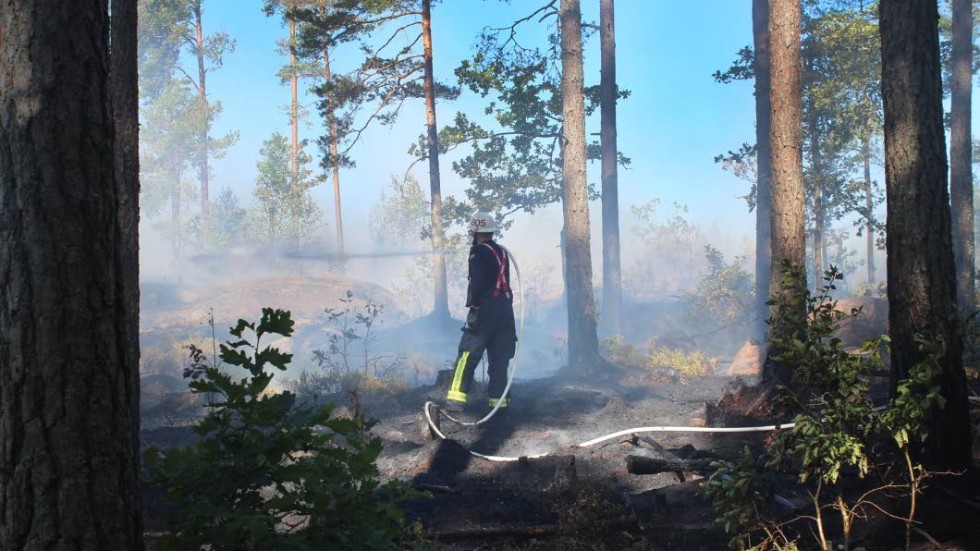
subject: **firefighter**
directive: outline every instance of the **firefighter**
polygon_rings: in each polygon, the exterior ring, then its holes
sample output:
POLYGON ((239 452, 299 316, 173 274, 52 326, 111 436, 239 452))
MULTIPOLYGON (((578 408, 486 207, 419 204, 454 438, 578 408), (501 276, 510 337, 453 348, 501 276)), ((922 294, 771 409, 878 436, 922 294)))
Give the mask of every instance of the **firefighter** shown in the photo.
POLYGON ((469 309, 459 346, 453 378, 447 396, 447 409, 461 411, 466 404, 476 368, 486 350, 488 358, 488 385, 489 407, 493 408, 499 403, 501 409, 509 406, 509 398, 501 398, 507 382, 509 360, 514 357, 517 339, 513 306, 513 297, 510 284, 510 259, 507 251, 493 240, 493 236, 498 230, 494 217, 485 212, 477 212, 470 221, 470 232, 473 238, 468 265, 468 283, 466 305, 469 309))

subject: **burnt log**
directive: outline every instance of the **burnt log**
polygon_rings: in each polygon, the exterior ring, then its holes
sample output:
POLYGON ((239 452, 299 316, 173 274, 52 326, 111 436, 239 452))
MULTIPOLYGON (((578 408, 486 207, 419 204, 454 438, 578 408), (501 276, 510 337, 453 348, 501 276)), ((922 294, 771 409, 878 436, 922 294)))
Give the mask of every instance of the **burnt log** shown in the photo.
POLYGON ((630 474, 640 475, 649 474, 657 474, 665 472, 704 471, 710 469, 711 459, 682 459, 660 458, 638 455, 627 455, 627 469, 630 474))

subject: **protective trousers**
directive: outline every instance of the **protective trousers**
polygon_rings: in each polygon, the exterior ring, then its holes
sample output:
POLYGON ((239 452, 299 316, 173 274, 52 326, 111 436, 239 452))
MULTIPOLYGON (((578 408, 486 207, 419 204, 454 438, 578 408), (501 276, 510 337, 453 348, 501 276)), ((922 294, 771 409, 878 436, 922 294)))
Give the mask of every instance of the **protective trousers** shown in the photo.
MULTIPOLYGON (((488 298, 477 311, 476 323, 472 326, 464 328, 455 365, 454 375, 447 396, 447 400, 459 403, 466 403, 476 368, 486 351, 488 358, 488 392, 490 408, 499 402, 507 383, 507 370, 510 359, 514 357, 517 340, 512 300, 506 297, 488 298)), ((505 400, 500 407, 507 407, 509 400, 505 400)))

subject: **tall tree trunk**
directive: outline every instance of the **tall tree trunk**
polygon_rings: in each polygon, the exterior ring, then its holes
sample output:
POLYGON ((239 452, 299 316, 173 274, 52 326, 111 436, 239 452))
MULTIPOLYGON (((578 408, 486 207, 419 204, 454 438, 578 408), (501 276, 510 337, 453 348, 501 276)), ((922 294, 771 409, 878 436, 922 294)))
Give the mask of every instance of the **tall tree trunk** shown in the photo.
POLYGON ((0 370, 0 549, 143 549, 138 488, 138 365, 134 362, 136 313, 132 309, 135 258, 134 242, 135 168, 135 2, 113 2, 112 58, 109 47, 109 12, 105 1, 39 2, 32 0, 8 0, 0 14, 0 204, 0 370), (118 123, 121 143, 114 141, 118 123))
POLYGON ((434 293, 433 316, 449 318, 447 279, 445 261, 443 250, 443 232, 441 214, 442 209, 441 188, 439 166, 439 150, 435 106, 435 94, 431 31, 431 17, 430 0, 422 0, 422 17, 424 60, 424 82, 426 109, 427 135, 426 141, 429 166, 431 209, 431 240, 434 253, 433 258, 433 275, 434 293))
POLYGON ((561 0, 559 12, 561 47, 563 114, 563 210, 567 244, 565 251, 566 256, 569 354, 569 366, 573 371, 584 372, 593 371, 598 368, 600 361, 598 350, 597 321, 592 283, 592 266, 590 246, 590 227, 586 172, 586 157, 581 14, 579 0, 561 0))
POLYGON ((950 163, 950 187, 952 210, 952 235, 956 268, 957 292, 959 311, 964 317, 976 311, 975 296, 975 268, 974 215, 972 171, 971 113, 973 45, 972 41, 973 21, 971 0, 952 0, 952 45, 950 163))
MULTIPOLYGON (((342 213, 338 151, 338 141, 334 111, 333 92, 328 89, 324 95, 325 101, 325 109, 327 113, 328 127, 329 151, 331 161, 335 219, 337 247, 339 255, 344 254, 344 238, 342 213)), ((324 74, 325 83, 329 85, 332 80, 329 51, 329 47, 323 48, 324 74)))
MULTIPOLYGON (((119 425, 129 428, 128 443, 133 457, 125 468, 130 472, 120 474, 127 477, 127 485, 136 480, 136 486, 125 491, 137 493, 124 496, 127 517, 119 523, 128 530, 135 530, 138 536, 142 535, 143 525, 138 494, 139 467, 140 389, 139 367, 140 363, 139 324, 140 310, 139 255, 140 186, 139 175, 138 13, 136 0, 110 0, 110 74, 109 83, 115 140, 113 146, 115 187, 117 196, 116 251, 115 261, 119 276, 114 292, 119 298, 115 304, 115 314, 119 330, 119 349, 122 392, 120 399, 123 403, 119 425)), ((141 541, 132 549, 143 549, 141 541)))
POLYGON ((202 229, 206 228, 208 221, 209 211, 209 134, 210 118, 209 114, 210 108, 207 97, 205 57, 205 43, 204 39, 201 0, 196 0, 193 5, 196 47, 198 74, 197 92, 199 105, 201 109, 200 115, 204 121, 199 138, 198 167, 198 173, 200 185, 200 195, 201 221, 202 229))
MULTIPOLYGON (((772 264, 769 294, 783 301, 783 307, 773 306, 771 336, 776 339, 792 336, 802 329, 797 324, 804 319, 806 282, 805 269, 804 193, 803 188, 802 161, 801 46, 800 42, 801 14, 800 0, 771 0, 769 26, 771 53, 771 119, 770 142, 772 149, 772 168, 771 191, 772 213, 772 264), (786 263, 800 271, 792 286, 784 289, 782 263, 786 263)), ((777 352, 771 347, 763 372, 764 379, 788 383, 792 377, 788 366, 782 366, 771 360, 777 352)))
POLYGON ((601 76, 600 84, 601 94, 601 123, 600 136, 602 155, 601 165, 603 260, 603 286, 602 317, 612 335, 622 334, 622 284, 620 250, 617 155, 618 154, 616 113, 617 99, 614 0, 601 0, 600 9, 601 76))
POLYGON ((881 38, 887 204, 887 267, 892 388, 894 392, 897 381, 907 376, 911 367, 928 359, 915 340, 916 334, 943 340, 945 354, 938 360, 942 363, 941 392, 946 401, 945 408, 932 411, 929 420, 929 466, 953 469, 972 468, 971 431, 969 422, 965 375, 962 362, 962 334, 956 315, 956 284, 951 233, 951 216, 947 186, 938 32, 938 11, 936 0, 882 0, 879 9, 881 38))
POLYGON ((756 207, 756 227, 755 298, 752 335, 755 342, 766 342, 768 327, 765 322, 769 317, 769 306, 765 303, 769 299, 771 263, 771 150, 769 140, 771 113, 770 90, 770 45, 768 24, 769 14, 769 0, 752 0, 752 14, 754 49, 755 97, 757 158, 756 207))
POLYGON ((296 42, 296 28, 295 11, 296 7, 295 1, 289 4, 286 15, 289 22, 290 81, 291 93, 290 113, 291 121, 291 156, 290 215, 289 222, 291 230, 289 240, 291 245, 298 246, 299 226, 298 214, 299 193, 299 140, 298 136, 299 124, 298 81, 299 77, 297 69, 296 42))
POLYGON ((825 216, 822 184, 824 170, 820 148, 819 120, 815 109, 811 104, 808 116, 810 155, 811 153, 813 196, 813 250, 814 266, 813 285, 818 286, 822 280, 824 265, 824 226, 825 216))
POLYGON ((862 143, 862 152, 864 167, 864 177, 865 205, 867 210, 866 231, 867 267, 867 278, 869 284, 873 284, 876 278, 875 255, 875 233, 873 211, 874 205, 872 189, 871 170, 871 151, 870 138, 866 137, 862 143))
POLYGON ((182 172, 180 166, 183 161, 179 159, 174 164, 178 166, 172 170, 173 186, 171 189, 171 230, 172 260, 174 269, 176 269, 176 264, 181 254, 181 206, 182 198, 181 194, 182 182, 182 172))

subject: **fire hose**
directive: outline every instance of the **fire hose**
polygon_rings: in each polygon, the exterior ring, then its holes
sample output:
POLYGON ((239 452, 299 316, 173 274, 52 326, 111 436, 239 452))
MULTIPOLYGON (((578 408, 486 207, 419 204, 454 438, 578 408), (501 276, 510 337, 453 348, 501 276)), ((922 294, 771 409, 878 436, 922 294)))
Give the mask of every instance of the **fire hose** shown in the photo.
MULTIPOLYGON (((795 427, 795 423, 748 427, 699 427, 677 426, 648 426, 631 428, 604 435, 572 446, 574 448, 588 448, 603 442, 624 436, 641 433, 658 432, 718 433, 740 433, 773 431, 795 427)), ((469 449, 470 455, 491 461, 506 462, 512 462, 527 459, 535 459, 552 455, 555 452, 548 452, 534 455, 512 456, 495 456, 482 454, 469 449)), ((425 403, 423 411, 429 427, 440 440, 449 439, 441 431, 433 419, 431 414, 430 407, 437 404, 430 401, 425 403)), ((440 409, 440 414, 457 423, 467 426, 474 426, 484 422, 492 416, 493 411, 485 418, 473 423, 463 423, 440 409)))
MULTIPOLYGON (((751 427, 705 427, 683 426, 645 426, 626 429, 604 435, 573 445, 572 448, 588 448, 600 443, 629 435, 654 432, 673 433, 737 433, 766 432, 793 428, 796 423, 786 423, 751 427)), ((514 358, 508 370, 507 383, 500 398, 489 412, 483 418, 473 422, 464 421, 439 408, 438 414, 461 426, 470 427, 482 425, 491 419, 505 402, 513 382, 520 356, 521 346, 524 337, 525 315, 525 304, 519 266, 511 252, 501 245, 514 268, 517 279, 517 290, 520 308, 518 340, 514 358)), ((500 456, 488 455, 469 450, 469 454, 482 459, 498 462, 512 462, 551 456, 554 452, 517 456, 500 456)), ((423 411, 427 423, 432 433, 442 440, 448 439, 432 417, 431 408, 438 405, 430 400, 424 404, 423 411)), ((980 399, 970 396, 970 402, 975 405, 980 405, 980 399)))
MULTIPOLYGON (((491 419, 505 402, 514 379, 520 355, 525 326, 525 303, 519 265, 511 252, 501 245, 514 268, 517 281, 517 292, 520 308, 518 340, 514 358, 508 371, 507 383, 500 398, 486 416, 474 422, 467 422, 452 415, 440 408, 438 413, 458 425, 469 427, 482 425, 491 419)), ((617 438, 625 435, 650 432, 738 433, 770 431, 794 427, 793 423, 753 427, 686 427, 678 426, 638 427, 624 430, 602 436, 574 445, 577 448, 587 448, 599 443, 617 438)), ((552 452, 515 457, 486 455, 470 450, 470 455, 491 461, 506 462, 518 461, 522 459, 532 459, 549 456, 552 452)), ((429 428, 440 440, 447 440, 446 435, 440 430, 431 413, 431 408, 436 403, 429 401, 424 404, 423 411, 429 428)))

